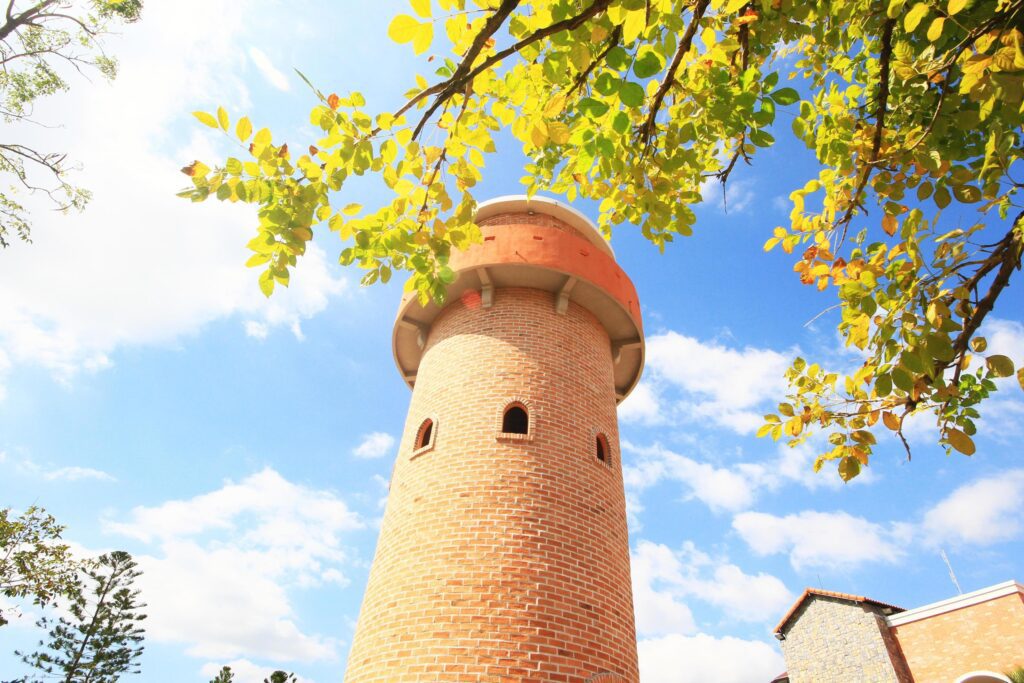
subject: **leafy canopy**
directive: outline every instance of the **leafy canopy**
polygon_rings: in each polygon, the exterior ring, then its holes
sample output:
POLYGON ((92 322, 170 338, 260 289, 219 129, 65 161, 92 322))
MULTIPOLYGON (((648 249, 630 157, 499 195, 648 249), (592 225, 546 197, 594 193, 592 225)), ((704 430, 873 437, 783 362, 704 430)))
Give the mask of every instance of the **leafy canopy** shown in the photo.
MULTIPOLYGON (((117 23, 138 21, 143 0, 29 0, 8 0, 5 13, 0 18, 0 116, 7 125, 19 122, 41 123, 33 117, 35 100, 69 90, 68 73, 95 70, 108 80, 116 76, 117 62, 102 51, 101 40, 117 23)), ((71 167, 63 153, 40 150, 19 142, 9 127, 0 140, 0 177, 7 189, 0 189, 0 247, 5 247, 12 232, 28 242, 31 229, 22 196, 42 193, 60 210, 81 209, 89 199, 89 192, 71 184, 67 177, 71 167)))
MULTIPOLYGON (((78 588, 78 573, 82 564, 72 556, 69 546, 60 542, 64 527, 58 524, 55 518, 40 508, 31 506, 18 516, 12 516, 10 509, 0 509, 0 595, 16 600, 30 599, 33 605, 44 606, 53 604, 57 598, 72 596, 78 588)), ((0 626, 7 624, 4 612, 0 608, 0 626)))
POLYGON ((195 113, 200 122, 238 138, 240 153, 211 167, 197 160, 184 169, 193 184, 180 195, 197 202, 210 198, 255 204, 259 221, 247 265, 263 269, 258 282, 265 295, 289 281, 289 273, 317 230, 325 227, 342 239, 341 262, 365 268, 364 284, 389 280, 396 269, 412 272, 406 287, 441 303, 453 276, 448 255, 480 240, 473 193, 498 130, 510 130, 530 158, 523 181, 529 194, 541 190, 599 201, 601 230, 630 223, 659 248, 693 231, 701 184, 711 178, 726 183, 740 160, 747 164, 789 130, 818 156, 819 172, 791 194, 790 222, 776 228, 764 246, 793 254, 800 282, 838 297, 840 335, 866 359, 857 371, 845 377, 798 358, 787 373, 792 393, 759 432, 797 444, 818 428, 829 431, 829 447, 815 464, 834 459, 845 481, 869 462, 879 421, 902 438, 903 420, 921 411, 935 415, 940 442, 970 456, 981 404, 1015 368, 1011 358, 984 354, 986 342, 976 333, 1020 266, 1023 225, 1017 202, 1024 84, 1023 0, 413 0, 411 13, 394 17, 387 34, 422 55, 432 48, 442 27, 447 40, 433 75, 415 75, 405 104, 393 112, 374 112, 360 93, 317 95, 309 119, 322 135, 294 149, 243 117, 232 127, 226 109, 195 113), (387 205, 367 208, 341 199, 350 176, 377 175, 395 195, 387 205), (977 224, 951 229, 941 214, 953 202, 977 209, 977 224))

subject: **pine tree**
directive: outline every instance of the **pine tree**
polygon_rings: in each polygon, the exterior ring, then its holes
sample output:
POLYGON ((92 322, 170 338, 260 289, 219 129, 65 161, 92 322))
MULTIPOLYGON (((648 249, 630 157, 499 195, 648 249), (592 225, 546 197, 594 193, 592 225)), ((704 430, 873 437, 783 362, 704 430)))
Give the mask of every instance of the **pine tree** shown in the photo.
POLYGON ((214 679, 211 680, 210 683, 234 683, 234 674, 229 666, 223 666, 221 670, 214 679))
MULTIPOLYGON (((99 558, 95 567, 85 570, 87 584, 91 584, 91 591, 84 586, 74 595, 66 617, 60 617, 49 633, 50 640, 44 650, 22 656, 23 661, 50 679, 60 676, 65 683, 114 683, 124 673, 139 673, 137 659, 143 651, 142 643, 144 631, 139 622, 147 617, 139 612, 145 605, 139 602, 139 591, 133 587, 133 582, 141 574, 130 554, 122 551, 114 551, 99 558)), ((38 624, 45 629, 54 622, 44 617, 38 624)))
POLYGON ((277 670, 272 673, 269 679, 264 679, 264 683, 297 683, 297 679, 294 674, 285 672, 280 670, 277 670))

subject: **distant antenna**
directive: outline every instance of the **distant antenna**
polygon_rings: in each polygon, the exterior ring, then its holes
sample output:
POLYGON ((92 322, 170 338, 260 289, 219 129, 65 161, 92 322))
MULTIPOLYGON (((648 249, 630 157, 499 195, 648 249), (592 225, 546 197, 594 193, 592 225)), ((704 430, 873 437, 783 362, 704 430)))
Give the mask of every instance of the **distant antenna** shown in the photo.
POLYGON ((962 596, 963 592, 959 584, 953 569, 944 550, 940 548, 940 554, 948 569, 950 577, 959 594, 962 596))

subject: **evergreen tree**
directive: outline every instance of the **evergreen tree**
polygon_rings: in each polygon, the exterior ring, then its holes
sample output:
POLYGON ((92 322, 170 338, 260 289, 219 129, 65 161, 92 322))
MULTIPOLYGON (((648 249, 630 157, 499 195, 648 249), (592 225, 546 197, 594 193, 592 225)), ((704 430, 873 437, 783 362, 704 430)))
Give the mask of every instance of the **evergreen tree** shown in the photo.
POLYGON ((221 670, 214 679, 211 680, 210 683, 234 683, 234 674, 229 666, 223 666, 221 670))
MULTIPOLYGON (((22 660, 48 678, 59 677, 66 683, 113 683, 124 673, 139 673, 137 659, 143 651, 142 643, 144 631, 140 623, 147 616, 139 612, 145 605, 139 602, 139 591, 133 587, 134 580, 141 574, 130 554, 123 551, 115 551, 100 557, 95 566, 84 571, 91 590, 81 587, 74 596, 66 617, 60 617, 49 631, 50 640, 43 650, 27 655, 20 653, 22 660)), ((49 627, 53 622, 45 617, 38 624, 43 628, 49 627)))
POLYGON ((278 669, 272 673, 269 679, 264 679, 264 683, 297 683, 297 679, 293 673, 287 673, 278 669))

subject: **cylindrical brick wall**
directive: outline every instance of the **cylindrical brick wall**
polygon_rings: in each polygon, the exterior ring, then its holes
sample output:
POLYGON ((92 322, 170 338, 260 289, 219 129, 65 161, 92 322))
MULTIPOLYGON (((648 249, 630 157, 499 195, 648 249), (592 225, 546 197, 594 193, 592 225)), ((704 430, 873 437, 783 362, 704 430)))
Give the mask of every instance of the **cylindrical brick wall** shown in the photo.
POLYGON ((556 312, 554 294, 534 288, 496 289, 492 307, 483 307, 478 296, 454 301, 441 312, 429 331, 391 484, 390 495, 346 673, 347 683, 427 681, 637 682, 638 674, 627 533, 610 341, 606 330, 590 312, 571 301, 563 314, 556 312), (516 400, 528 408, 530 423, 529 436, 501 437, 502 410, 516 400), (434 420, 433 446, 414 452, 417 431, 426 418, 434 420), (610 452, 605 462, 597 459, 596 435, 605 434, 610 452))

